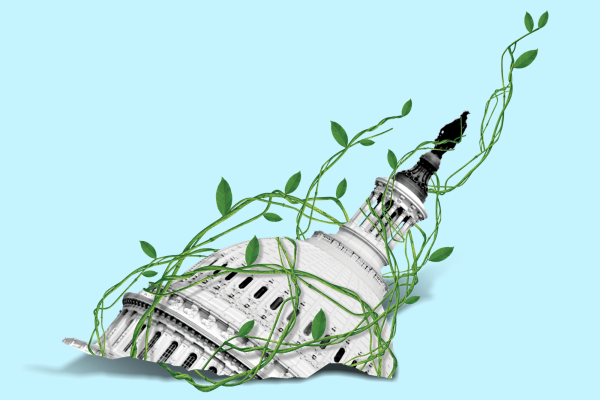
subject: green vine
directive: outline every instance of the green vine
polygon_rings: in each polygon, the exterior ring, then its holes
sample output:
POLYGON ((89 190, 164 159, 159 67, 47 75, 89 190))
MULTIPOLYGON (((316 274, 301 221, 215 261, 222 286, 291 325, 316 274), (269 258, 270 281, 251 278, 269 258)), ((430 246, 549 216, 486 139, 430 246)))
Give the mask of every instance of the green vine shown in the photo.
MULTIPOLYGON (((280 264, 255 264, 259 250, 259 243, 255 235, 246 248, 246 265, 238 268, 212 265, 177 275, 183 263, 188 258, 202 258, 218 250, 207 246, 225 235, 262 217, 272 222, 282 221, 281 217, 269 210, 274 206, 291 209, 296 212, 296 240, 305 240, 312 221, 342 226, 349 218, 340 200, 347 189, 346 178, 338 185, 335 196, 318 196, 320 180, 345 154, 358 145, 369 146, 374 144, 373 139, 392 130, 387 130, 367 137, 363 136, 376 130, 390 120, 403 118, 411 112, 412 100, 405 102, 401 115, 384 118, 377 124, 356 134, 350 141, 344 129, 337 123, 331 122, 332 136, 342 148, 326 161, 310 185, 304 198, 293 196, 301 181, 301 173, 294 174, 288 181, 284 191, 276 190, 243 199, 232 205, 232 192, 226 180, 222 179, 217 189, 216 200, 221 217, 199 232, 188 244, 180 254, 157 257, 154 247, 146 242, 141 242, 142 250, 151 258, 151 262, 138 268, 106 291, 94 311, 94 329, 88 344, 89 353, 96 355, 90 346, 95 336, 104 358, 106 349, 103 313, 115 305, 140 278, 158 276, 155 268, 164 267, 162 275, 143 290, 155 296, 153 302, 140 319, 134 330, 130 357, 135 358, 137 353, 136 343, 144 324, 147 324, 143 359, 147 359, 149 333, 155 308, 162 298, 188 289, 205 281, 232 272, 256 275, 285 275, 290 295, 282 304, 267 338, 250 335, 254 325, 253 319, 244 324, 236 335, 224 341, 212 354, 203 368, 220 352, 235 350, 242 352, 261 352, 261 357, 256 367, 215 382, 195 369, 196 375, 209 384, 197 384, 190 375, 172 371, 165 363, 159 362, 175 379, 183 379, 200 391, 207 392, 222 386, 237 386, 252 379, 278 355, 292 352, 304 347, 334 346, 343 342, 348 338, 368 331, 371 338, 371 350, 352 365, 361 370, 372 361, 377 376, 382 376, 383 355, 388 351, 393 360, 393 369, 386 377, 391 377, 399 364, 390 346, 396 331, 397 310, 404 304, 414 304, 420 297, 411 295, 418 280, 418 272, 428 261, 439 262, 451 255, 453 248, 441 248, 431 253, 438 234, 442 213, 440 197, 464 185, 489 154, 501 135, 505 112, 513 93, 513 70, 529 66, 537 56, 537 50, 527 51, 514 60, 517 43, 545 26, 548 20, 548 11, 539 18, 537 29, 533 29, 533 19, 528 12, 525 16, 525 26, 528 32, 507 47, 501 57, 502 88, 496 90, 486 103, 480 131, 479 152, 441 184, 438 174, 433 174, 427 191, 435 196, 435 226, 429 235, 418 225, 413 226, 421 234, 420 243, 414 238, 410 229, 404 237, 386 212, 382 214, 391 228, 390 235, 394 241, 404 244, 405 269, 401 269, 388 243, 389 239, 386 229, 376 228, 385 225, 369 205, 369 210, 378 221, 371 221, 383 239, 390 269, 383 277, 393 280, 385 296, 375 307, 371 307, 354 291, 332 283, 313 274, 296 269, 296 242, 289 237, 276 239, 279 250, 280 264), (315 317, 312 327, 312 340, 298 344, 284 341, 295 326, 298 307, 302 290, 300 283, 306 288, 320 294, 349 314, 360 318, 360 322, 353 329, 343 333, 324 337, 326 317, 322 310, 315 317), (231 228, 202 241, 209 232, 254 202, 264 203, 263 211, 231 228), (352 312, 308 281, 314 280, 337 292, 347 296, 361 306, 361 313, 352 312), (275 328, 280 320, 283 307, 290 301, 295 311, 277 340, 273 339, 275 328), (204 271, 220 271, 176 290, 169 289, 174 281, 186 279, 204 271), (317 205, 317 201, 334 203, 343 213, 345 220, 340 221, 317 205), (485 133, 501 99, 502 105, 490 138, 486 140, 485 133), (112 304, 105 306, 105 299, 124 285, 132 280, 112 304), (389 340, 382 339, 382 327, 388 316, 391 316, 389 340), (507 51, 510 57, 510 67, 505 85, 503 61, 507 51), (450 185, 449 180, 471 165, 456 184, 450 185), (390 303, 381 315, 375 311, 386 301, 390 303), (495 103, 486 122, 486 118, 491 102, 495 103), (293 252, 284 249, 285 242, 292 246, 293 252), (307 219, 306 227, 302 227, 303 219, 307 219)), ((399 168, 417 152, 432 149, 434 145, 449 141, 425 141, 398 160, 392 150, 388 150, 388 161, 392 169, 384 194, 384 199, 399 168)), ((357 356, 345 362, 348 366, 357 356)))

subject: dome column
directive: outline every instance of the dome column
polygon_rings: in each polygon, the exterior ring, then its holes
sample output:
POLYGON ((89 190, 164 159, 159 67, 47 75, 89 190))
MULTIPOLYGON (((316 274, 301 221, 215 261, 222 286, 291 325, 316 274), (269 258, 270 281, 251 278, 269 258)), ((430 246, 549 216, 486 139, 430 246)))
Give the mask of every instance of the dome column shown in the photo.
POLYGON ((198 352, 196 353, 198 357, 197 361, 191 366, 199 366, 198 361, 202 358, 204 358, 206 361, 206 350, 202 347, 196 344, 197 345, 193 346, 195 352, 196 351, 198 352))
POLYGON ((156 362, 172 341, 173 331, 168 328, 165 328, 157 342, 149 352, 148 355, 148 361, 156 362))
POLYGON ((141 314, 133 313, 131 320, 130 318, 131 323, 128 323, 127 327, 119 337, 114 344, 114 346, 115 346, 122 342, 122 341, 125 337, 129 337, 128 338, 127 342, 130 342, 133 336, 132 332, 133 332, 135 327, 141 318, 141 314))
POLYGON ((370 232, 370 231, 375 228, 373 226, 377 221, 376 217, 373 214, 379 215, 381 211, 384 202, 383 200, 379 202, 379 203, 374 210, 374 213, 369 215, 361 225, 361 227, 366 230, 364 231, 370 232))
POLYGON ((358 222, 362 216, 364 211, 365 214, 368 214, 368 209, 369 209, 368 205, 372 204, 373 198, 375 197, 376 193, 373 191, 369 197, 368 200, 363 203, 363 204, 350 220, 350 222, 354 223, 357 227, 358 226, 358 222))
POLYGON ((391 218, 392 215, 397 211, 400 206, 399 204, 394 203, 394 204, 391 209, 389 215, 390 215, 390 220, 389 224, 386 220, 386 237, 389 238, 392 233, 392 227, 396 225, 397 225, 397 223, 398 217, 394 218, 391 218))
MULTIPOLYGON (((150 328, 148 332, 148 345, 152 339, 157 332, 161 332, 161 337, 165 326, 159 322, 156 318, 153 318, 150 328)), ((146 337, 146 332, 140 335, 137 345, 137 352, 136 357, 139 357, 141 353, 142 355, 141 359, 144 360, 143 354, 145 353, 146 337)), ((147 360, 152 362, 151 358, 152 350, 156 347, 157 343, 156 342, 152 349, 148 349, 147 360)))
POLYGON ((407 234, 408 230, 412 228, 416 223, 416 221, 411 217, 401 228, 400 233, 404 236, 407 234))
MULTIPOLYGON (((127 345, 123 347, 120 351, 126 353, 128 357, 134 344, 133 340, 133 336, 135 329, 135 327, 141 318, 141 314, 136 323, 131 327, 131 331, 127 341, 126 340, 127 345)), ((145 345, 145 339, 147 331, 147 323, 143 325, 142 324, 142 328, 139 334, 135 343, 136 345, 136 353, 133 357, 137 357, 137 353, 141 346, 145 345)))
MULTIPOLYGON (((390 225, 388 221, 385 217, 386 213, 390 220, 390 221, 394 221, 390 218, 398 208, 399 206, 394 202, 391 207, 387 212, 381 215, 381 218, 384 224, 384 226, 386 230, 387 237, 389 237, 390 231, 390 225)), ((382 230, 381 225, 378 220, 376 224, 375 229, 379 229, 382 230)), ((378 239, 383 241, 383 236, 379 235, 378 239)))
POLYGON ((207 351, 203 350, 203 351, 202 355, 199 355, 199 357, 195 364, 197 364, 196 367, 196 369, 201 369, 207 361, 209 356, 207 351))
MULTIPOLYGON (((406 222, 404 224, 400 230, 400 234, 396 234, 393 239, 389 244, 390 250, 393 250, 399 242, 398 242, 408 231, 411 228, 416 224, 416 221, 412 218, 411 218, 406 222)), ((403 211, 402 218, 404 218, 405 212, 404 212, 403 211)))
MULTIPOLYGON (((406 217, 408 213, 407 212, 404 208, 401 213, 396 217, 393 220, 393 224, 394 228, 398 229, 398 225, 402 224, 401 223, 406 217)), ((396 234, 394 237, 395 239, 399 239, 401 237, 400 236, 396 234)), ((390 236, 392 232, 391 227, 390 226, 390 236)))
POLYGON ((114 332, 109 340, 110 345, 113 346, 116 344, 119 339, 121 335, 126 329, 129 325, 128 324, 137 313, 135 311, 130 313, 129 313, 127 317, 123 319, 123 321, 122 322, 114 332))
POLYGON ((179 366, 183 363, 192 352, 192 344, 188 339, 183 339, 182 341, 173 355, 170 360, 170 364, 179 366))
POLYGON ((111 339, 114 335, 116 331, 122 327, 122 325, 127 317, 128 311, 130 310, 124 309, 123 309, 115 320, 109 327, 107 330, 108 332, 107 339, 111 339))

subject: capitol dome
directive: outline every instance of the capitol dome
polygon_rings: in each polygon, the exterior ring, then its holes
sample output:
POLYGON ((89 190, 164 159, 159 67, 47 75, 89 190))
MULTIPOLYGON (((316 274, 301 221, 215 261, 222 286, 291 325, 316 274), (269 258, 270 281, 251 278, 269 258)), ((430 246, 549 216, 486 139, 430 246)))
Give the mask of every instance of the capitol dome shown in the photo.
MULTIPOLYGON (((242 273, 217 270, 201 271, 188 278, 173 281, 167 292, 174 292, 208 276, 212 278, 180 292, 164 296, 156 306, 148 336, 148 361, 162 362, 190 370, 201 369, 216 349, 226 340, 237 334, 243 324, 250 320, 256 320, 251 336, 267 338, 280 311, 281 315, 272 339, 276 341, 293 315, 293 303, 284 301, 290 297, 287 274, 242 273)), ((427 183, 434 172, 438 170, 444 151, 454 147, 455 142, 435 146, 436 150, 423 154, 413 168, 398 173, 393 181, 383 178, 376 178, 376 187, 354 216, 333 235, 318 231, 308 240, 279 239, 287 254, 296 256, 294 268, 353 291, 379 315, 385 312, 380 302, 388 289, 380 271, 388 262, 383 234, 385 230, 390 250, 418 222, 428 217, 423 204, 427 195, 427 183), (393 221, 394 229, 390 227, 387 221, 393 221)), ((316 347, 305 346, 291 352, 275 355, 274 359, 256 374, 257 379, 273 377, 308 377, 329 363, 359 364, 362 371, 370 375, 389 376, 393 369, 392 344, 382 357, 379 375, 374 362, 379 366, 379 359, 361 363, 379 345, 377 336, 366 330, 348 337, 343 343, 316 347)), ((301 291, 295 325, 284 341, 298 344, 312 340, 311 329, 316 314, 322 309, 326 317, 326 327, 321 344, 327 341, 326 336, 355 331, 363 318, 351 314, 334 304, 332 299, 356 315, 364 313, 360 303, 314 279, 302 278, 297 281, 301 291)), ((130 357, 134 329, 144 313, 153 303, 154 295, 146 291, 126 293, 123 298, 123 309, 106 331, 105 355, 110 358, 130 357)), ((234 375, 253 368, 261 361, 261 351, 241 352, 234 349, 218 353, 205 368, 221 375, 234 375)), ((190 268, 188 272, 207 266, 220 266, 235 269, 246 266, 245 257, 248 241, 221 249, 190 268)), ((290 265, 281 251, 276 237, 259 239, 260 251, 254 264, 277 264, 289 269, 290 265)), ((137 339, 137 359, 144 359, 146 333, 144 325, 137 339)), ((233 342, 240 347, 264 346, 264 341, 239 337, 233 342)), ((87 342, 67 337, 63 342, 88 353, 87 342)), ((379 327, 383 341, 389 340, 390 330, 386 319, 382 317, 379 327)), ((441 131, 437 140, 457 137, 456 132, 441 131)), ((89 346, 100 355, 98 344, 89 346)))
MULTIPOLYGON (((284 299, 290 296, 286 275, 276 274, 221 273, 217 270, 198 273, 191 278, 175 281, 168 290, 175 291, 209 275, 216 276, 184 291, 163 298, 158 304, 150 327, 148 361, 161 362, 190 369, 199 369, 224 340, 234 335, 245 322, 252 319, 256 321, 252 336, 268 337, 272 325, 284 299)), ((385 260, 385 247, 375 228, 363 215, 359 210, 349 222, 342 226, 337 234, 328 234, 318 231, 306 241, 296 240, 296 260, 295 269, 307 272, 354 291, 379 314, 384 313, 383 306, 376 307, 387 290, 387 285, 380 274, 385 260)), ((378 346, 376 336, 369 345, 370 332, 364 331, 340 344, 320 347, 305 347, 290 353, 277 355, 274 361, 258 372, 259 378, 276 377, 308 377, 329 363, 343 363, 354 357, 368 354, 371 348, 378 346)), ((352 331, 362 319, 347 313, 328 299, 299 281, 301 292, 296 324, 285 341, 300 343, 311 340, 311 324, 317 312, 322 309, 328 319, 324 336, 352 331)), ((106 352, 109 358, 129 357, 134 328, 146 309, 151 306, 154 296, 146 291, 124 294, 122 311, 107 330, 106 352)), ((396 182, 393 193, 394 205, 387 213, 404 225, 403 232, 427 215, 422 203, 409 191, 396 182)), ((219 353, 206 368, 220 375, 232 375, 254 367, 260 358, 260 354, 231 351, 219 353)), ((207 257, 187 271, 210 265, 238 268, 246 265, 244 256, 249 241, 227 247, 207 257)), ((255 264, 281 264, 280 252, 276 238, 259 239, 260 251, 255 264)), ((360 303, 314 280, 308 282, 354 313, 363 313, 360 303)), ((376 212, 383 204, 381 200, 387 179, 378 178, 370 199, 380 205, 372 204, 376 212)), ((291 302, 287 302, 273 337, 275 341, 291 317, 293 306, 291 302)), ((381 376, 389 376, 394 363, 388 350, 383 359, 381 376)), ((138 336, 138 359, 143 359, 146 331, 138 336)), ((86 343, 75 339, 65 339, 66 343, 87 352, 86 343)), ((289 255, 294 254, 294 246, 286 239, 279 239, 289 255)), ((382 327, 382 339, 389 340, 389 328, 386 320, 382 327)), ((370 361, 362 371, 375 376, 375 368, 370 361)), ((369 212, 366 202, 362 208, 369 212)), ((359 356, 353 362, 361 361, 359 356)), ((92 349, 99 350, 96 344, 92 349)))

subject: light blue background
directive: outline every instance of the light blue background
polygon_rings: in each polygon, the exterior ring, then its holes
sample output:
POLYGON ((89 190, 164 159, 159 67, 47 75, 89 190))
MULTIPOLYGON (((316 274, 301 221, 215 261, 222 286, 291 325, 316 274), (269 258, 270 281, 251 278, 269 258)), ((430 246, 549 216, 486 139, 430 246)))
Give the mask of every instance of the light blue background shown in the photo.
MULTIPOLYGON (((399 328, 393 343, 400 365, 392 381, 352 373, 327 370, 305 380, 268 380, 204 394, 214 398, 326 398, 465 399, 598 398, 599 354, 597 153, 598 149, 598 2, 558 1, 298 2, 4 1, 0 10, 0 112, 2 193, 1 202, 1 248, 3 280, 2 387, 11 397, 85 399, 204 396, 185 383, 171 378, 160 366, 133 360, 109 360, 89 357, 61 343, 65 336, 87 340, 93 328, 92 311, 106 289, 147 260, 137 241, 150 241, 161 254, 179 253, 195 234, 218 217, 214 193, 222 176, 230 183, 235 200, 284 187, 289 176, 302 170, 301 195, 324 161, 340 148, 330 135, 330 119, 342 124, 350 136, 388 116, 397 115, 410 97, 414 108, 408 117, 388 124, 395 129, 372 146, 356 148, 323 179, 321 194, 332 194, 342 177, 349 181, 344 203, 351 214, 371 191, 376 177, 389 175, 386 154, 389 147, 400 156, 424 140, 434 139, 441 127, 469 109, 467 137, 442 163, 440 175, 444 177, 475 155, 485 102, 500 85, 500 55, 507 45, 526 33, 522 18, 527 10, 536 21, 548 9, 549 25, 517 45, 517 54, 537 47, 540 53, 532 65, 514 73, 514 95, 507 111, 502 139, 465 186, 443 197, 443 222, 436 246, 456 246, 453 254, 445 263, 428 263, 415 292, 423 299, 399 312, 399 328)), ((220 248, 253 237, 294 236, 294 214, 278 211, 286 221, 276 224, 263 221, 237 231, 215 245, 220 248)), ((110 322, 121 307, 114 307, 107 315, 110 322)), ((432 219, 422 225, 430 231, 432 219)))

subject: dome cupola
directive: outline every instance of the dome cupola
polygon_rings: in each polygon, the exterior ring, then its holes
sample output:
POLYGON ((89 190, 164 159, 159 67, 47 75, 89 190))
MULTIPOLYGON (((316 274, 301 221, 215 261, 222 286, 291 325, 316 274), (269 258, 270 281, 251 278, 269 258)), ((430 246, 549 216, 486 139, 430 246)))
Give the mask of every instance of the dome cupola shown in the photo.
MULTIPOLYGON (((437 144, 432 151, 423 154, 412 168, 398 172, 393 182, 381 177, 376 179, 375 188, 360 208, 348 222, 341 226, 337 234, 327 235, 318 230, 309 241, 325 250, 335 247, 353 255, 360 264, 365 263, 368 269, 372 269, 380 276, 382 267, 388 264, 384 242, 393 250, 401 238, 418 222, 428 217, 424 205, 428 192, 427 185, 431 177, 439 168, 444 153, 454 148, 460 141, 467 126, 466 119, 469 112, 465 110, 459 118, 443 127, 435 141, 444 143, 437 144), (318 239, 325 238, 325 243, 318 239)), ((329 250, 332 254, 338 252, 329 250)))

